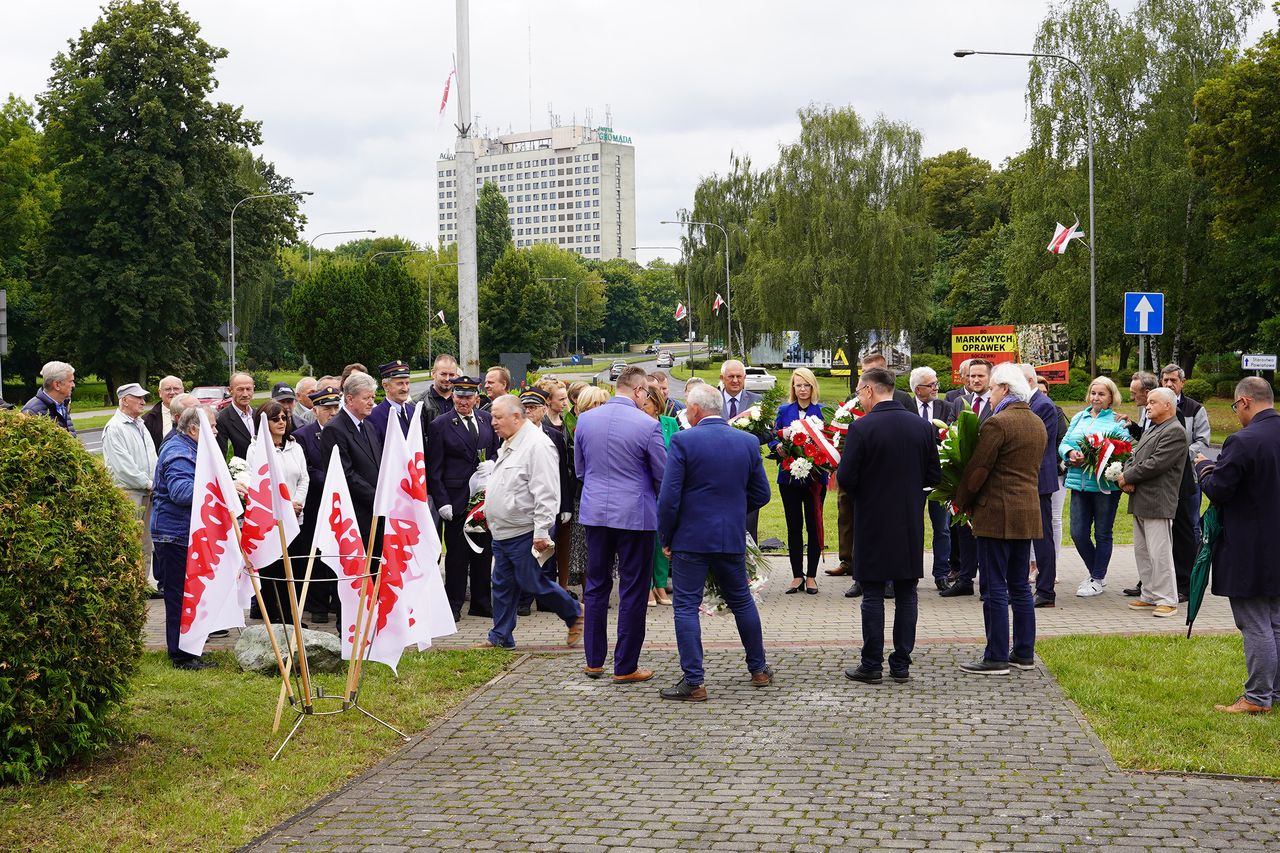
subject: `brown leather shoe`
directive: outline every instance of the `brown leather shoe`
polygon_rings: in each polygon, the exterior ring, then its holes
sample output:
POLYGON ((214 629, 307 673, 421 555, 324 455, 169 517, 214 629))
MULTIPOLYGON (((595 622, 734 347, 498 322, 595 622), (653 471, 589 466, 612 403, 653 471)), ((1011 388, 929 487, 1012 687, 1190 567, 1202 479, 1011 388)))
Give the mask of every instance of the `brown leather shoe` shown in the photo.
POLYGON ((469 648, 473 649, 477 649, 494 648, 494 644, 487 640, 472 644, 469 648))
POLYGON ((846 563, 841 562, 835 569, 825 570, 825 574, 831 576, 847 576, 851 574, 851 567, 846 563))
POLYGON ((750 682, 752 686, 757 688, 771 686, 774 673, 771 667, 766 666, 763 670, 751 674, 750 682))
POLYGON ((568 629, 566 639, 566 646, 573 646, 579 644, 582 640, 584 629, 584 619, 582 615, 579 615, 574 622, 568 629))
POLYGON ((631 673, 624 675, 614 675, 611 680, 617 684, 637 683, 649 680, 654 676, 654 672, 649 670, 638 669, 631 673))
POLYGON ((1224 713, 1239 714, 1265 714, 1270 712, 1270 708, 1257 705, 1247 700, 1245 697, 1241 696, 1232 705, 1223 705, 1219 704, 1214 706, 1216 711, 1224 713))
POLYGON ((603 667, 596 667, 584 666, 583 671, 589 678, 596 679, 603 677, 604 671, 603 667))

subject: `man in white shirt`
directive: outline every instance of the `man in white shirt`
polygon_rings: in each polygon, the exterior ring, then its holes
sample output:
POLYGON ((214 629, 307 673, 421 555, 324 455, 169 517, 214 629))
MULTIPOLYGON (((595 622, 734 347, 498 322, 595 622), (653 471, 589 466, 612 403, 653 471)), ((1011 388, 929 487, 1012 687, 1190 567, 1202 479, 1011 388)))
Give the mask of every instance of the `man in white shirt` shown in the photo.
POLYGON ((115 483, 135 505, 139 519, 143 521, 142 547, 143 565, 149 567, 151 550, 149 514, 153 481, 157 459, 156 447, 142 419, 147 393, 138 383, 129 383, 116 389, 120 406, 104 428, 102 438, 103 460, 115 483))
POLYGON ((491 591, 493 626, 483 646, 513 647, 518 603, 521 592, 532 593, 539 601, 540 609, 554 611, 568 627, 566 645, 573 646, 583 637, 582 607, 566 591, 540 571, 539 559, 549 559, 553 545, 550 533, 560 506, 560 478, 558 453, 540 425, 526 419, 522 403, 514 395, 502 394, 491 405, 493 428, 503 442, 489 474, 485 494, 485 514, 492 539, 494 560, 491 591))
POLYGON ((239 372, 230 377, 229 388, 232 398, 232 404, 221 410, 216 417, 217 439, 220 451, 225 454, 228 446, 232 447, 234 456, 247 459, 248 449, 256 434, 256 420, 252 406, 254 391, 254 380, 250 374, 239 372))
POLYGON ((161 379, 158 388, 160 400, 143 417, 143 421, 152 439, 157 452, 164 439, 173 428, 173 419, 170 406, 173 400, 185 391, 183 381, 178 377, 170 375, 161 379))
POLYGON ((989 403, 990 379, 992 368, 992 363, 984 359, 974 359, 970 361, 969 372, 969 392, 965 397, 970 406, 978 415, 980 423, 984 422, 991 414, 991 407, 989 403))

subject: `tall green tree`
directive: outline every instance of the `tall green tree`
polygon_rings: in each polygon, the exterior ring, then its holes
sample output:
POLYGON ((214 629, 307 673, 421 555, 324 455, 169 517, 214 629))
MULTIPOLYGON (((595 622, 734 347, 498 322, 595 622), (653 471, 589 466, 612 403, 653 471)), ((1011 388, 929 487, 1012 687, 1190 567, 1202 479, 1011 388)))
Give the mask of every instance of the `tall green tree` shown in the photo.
POLYGON ((512 243, 512 232, 507 201, 495 183, 486 181, 478 194, 476 210, 477 242, 476 256, 478 278, 485 278, 498 260, 512 243))
MULTIPOLYGON (((253 191, 278 191, 289 182, 246 167, 238 150, 261 142, 259 125, 242 119, 240 108, 208 100, 216 84, 213 65, 227 53, 200 38, 198 25, 173 2, 115 0, 104 7, 102 16, 55 58, 48 90, 38 98, 49 163, 59 171, 62 201, 50 224, 43 292, 47 313, 45 348, 106 379, 110 388, 123 379, 144 381, 153 370, 193 371, 220 358, 215 330, 225 317, 227 242, 232 205, 253 191)), ((253 243, 275 244, 296 237, 296 206, 291 199, 272 199, 240 209, 237 249, 252 253, 253 243)))
POLYGON ((425 309, 420 287, 403 262, 376 264, 336 259, 313 264, 312 272, 296 283, 284 305, 285 325, 294 347, 320 371, 338 374, 346 364, 357 361, 371 366, 417 355, 426 329, 425 309), (358 318, 353 319, 352 306, 358 306, 358 318))
POLYGON ((607 310, 599 335, 605 340, 604 351, 616 350, 624 344, 636 343, 645 340, 647 329, 646 309, 638 279, 640 268, 631 261, 615 258, 598 264, 595 268, 597 273, 604 283, 607 310))
POLYGON ((44 245, 50 222, 59 202, 59 188, 55 176, 46 165, 41 136, 35 125, 33 106, 11 95, 0 109, 0 288, 7 292, 9 352, 2 355, 5 377, 23 376, 33 385, 40 367, 39 333, 43 323, 39 313, 38 272, 43 265, 44 245))
POLYGON ((800 111, 800 140, 782 148, 779 162, 772 171, 767 202, 756 210, 751 223, 750 271, 755 293, 775 331, 798 328, 804 340, 856 348, 872 330, 899 331, 917 328, 925 319, 929 290, 928 271, 932 242, 920 186, 920 133, 909 125, 880 118, 867 123, 852 110, 810 107, 800 111))
POLYGON ((547 281, 554 313, 561 319, 561 336, 560 351, 567 353, 573 349, 575 328, 575 306, 578 343, 585 351, 592 340, 597 340, 604 318, 606 302, 604 281, 579 255, 549 243, 540 243, 528 248, 536 277, 547 281))
POLYGON ((480 349, 482 364, 495 365, 501 352, 529 352, 535 365, 553 354, 560 339, 562 320, 553 309, 548 282, 537 280, 530 254, 509 245, 479 286, 480 349))

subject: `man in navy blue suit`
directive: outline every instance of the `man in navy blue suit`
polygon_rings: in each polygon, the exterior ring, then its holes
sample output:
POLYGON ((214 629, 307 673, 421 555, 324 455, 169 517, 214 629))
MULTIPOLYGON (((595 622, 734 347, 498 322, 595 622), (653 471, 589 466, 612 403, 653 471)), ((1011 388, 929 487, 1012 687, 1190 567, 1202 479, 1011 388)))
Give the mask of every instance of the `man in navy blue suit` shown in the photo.
POLYGON ((659 691, 663 699, 703 702, 706 698, 699 612, 708 573, 714 574, 725 601, 734 615, 753 686, 764 687, 772 683, 773 672, 766 660, 759 614, 748 584, 745 563, 745 528, 747 512, 758 510, 770 500, 771 490, 763 468, 758 438, 733 428, 721 416, 723 396, 710 385, 695 385, 686 396, 687 418, 693 428, 673 435, 658 500, 658 533, 663 550, 672 562, 675 631, 684 676, 675 686, 659 691))
POLYGON ((471 586, 470 615, 491 619, 491 575, 492 553, 487 534, 473 535, 473 539, 484 546, 477 554, 467 542, 464 533, 466 509, 470 496, 469 480, 482 462, 492 468, 497 453, 498 443, 489 412, 475 410, 480 385, 476 379, 463 376, 455 379, 452 385, 454 409, 436 418, 428 427, 426 448, 428 492, 444 524, 445 570, 445 588, 455 620, 459 620, 469 581, 471 586))
POLYGON ((1047 608, 1056 606, 1056 542, 1054 541, 1052 499, 1053 494, 1059 487, 1057 475, 1057 448, 1062 438, 1059 432, 1060 421, 1056 405, 1037 385, 1037 373, 1032 365, 1023 363, 1020 367, 1032 390, 1028 407, 1043 421, 1047 435, 1047 443, 1038 473, 1038 489, 1043 535, 1032 542, 1037 569, 1034 602, 1034 607, 1047 608))
POLYGON ((406 438, 415 406, 410 400, 410 370, 408 364, 400 359, 378 367, 385 396, 384 400, 375 406, 368 419, 370 424, 384 441, 389 420, 394 420, 399 423, 403 434, 406 438))

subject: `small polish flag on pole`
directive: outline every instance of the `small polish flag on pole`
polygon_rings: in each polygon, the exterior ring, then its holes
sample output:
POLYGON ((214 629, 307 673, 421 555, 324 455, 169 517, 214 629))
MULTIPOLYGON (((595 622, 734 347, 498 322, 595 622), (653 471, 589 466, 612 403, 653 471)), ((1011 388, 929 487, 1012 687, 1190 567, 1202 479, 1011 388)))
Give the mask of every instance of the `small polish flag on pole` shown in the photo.
POLYGON ((678 302, 674 317, 678 321, 684 319, 687 313, 686 307, 681 303, 678 302))
POLYGON ((442 325, 448 325, 443 310, 440 310, 436 316, 439 320, 442 325))
POLYGON ((1070 229, 1057 222, 1054 236, 1047 248, 1050 252, 1057 254, 1063 254, 1072 239, 1083 239, 1085 235, 1078 221, 1070 229))
POLYGON ((723 299, 718 292, 715 299, 713 303, 713 310, 717 315, 720 308, 724 303, 723 299))

